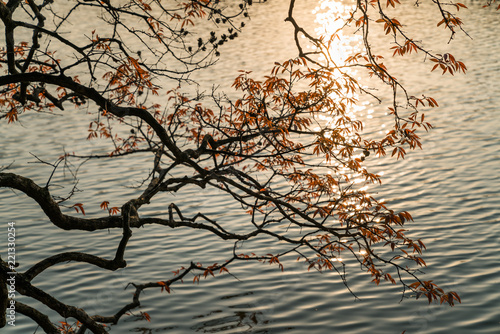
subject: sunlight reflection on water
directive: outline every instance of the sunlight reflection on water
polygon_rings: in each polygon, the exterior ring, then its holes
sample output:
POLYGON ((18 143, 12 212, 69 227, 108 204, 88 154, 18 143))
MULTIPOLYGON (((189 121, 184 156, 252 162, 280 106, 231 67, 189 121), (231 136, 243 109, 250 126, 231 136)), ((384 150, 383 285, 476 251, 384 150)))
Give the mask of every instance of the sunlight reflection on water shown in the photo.
MULTIPOLYGON (((429 115, 437 128, 424 136, 424 150, 412 153, 403 161, 373 160, 374 168, 385 174, 383 186, 372 189, 398 209, 409 209, 416 221, 409 226, 412 235, 423 238, 428 248, 425 257, 429 265, 426 276, 461 294, 464 303, 454 308, 406 300, 399 304, 400 290, 391 286, 368 284, 369 278, 353 270, 348 277, 351 287, 361 299, 356 302, 335 275, 307 272, 301 264, 288 265, 283 273, 268 266, 240 265, 232 272, 239 280, 227 275, 205 280, 196 286, 188 280, 169 295, 153 290, 144 297, 142 310, 151 314, 152 323, 137 322, 131 316, 112 328, 112 332, 161 333, 219 332, 224 333, 322 333, 333 332, 358 334, 398 332, 434 334, 492 334, 500 331, 500 292, 498 248, 500 244, 500 140, 500 94, 495 79, 500 72, 498 35, 494 27, 499 17, 475 7, 467 27, 475 39, 464 44, 451 44, 466 60, 471 72, 464 77, 443 77, 439 74, 429 74, 427 69, 415 71, 416 75, 404 76, 405 83, 413 87, 427 87, 440 102, 442 108, 429 115)), ((65 301, 98 312, 130 302, 130 291, 122 288, 130 281, 164 279, 173 269, 194 259, 224 259, 231 251, 220 240, 197 233, 149 227, 135 231, 129 251, 129 268, 111 275, 87 266, 63 265, 34 282, 65 301)), ((42 184, 48 173, 42 167, 26 163, 33 160, 30 150, 49 160, 60 155, 63 147, 68 150, 94 150, 96 145, 85 141, 88 119, 84 112, 68 111, 59 116, 35 115, 24 118, 24 127, 0 124, 1 166, 14 161, 14 172, 33 177, 42 184)), ((91 250, 97 254, 108 255, 120 234, 115 231, 96 233, 67 233, 55 229, 42 217, 39 208, 20 194, 0 189, 0 216, 15 221, 19 227, 21 266, 63 250, 91 250)), ((213 71, 202 75, 206 87, 211 87, 215 78, 230 82, 237 74, 235 70, 250 67, 257 72, 264 70, 266 60, 290 56, 294 51, 288 39, 278 34, 288 27, 276 13, 286 13, 285 1, 269 1, 254 7, 253 18, 242 36, 246 43, 235 41, 223 49, 221 61, 213 71)), ((97 162, 85 165, 80 170, 84 192, 76 195, 78 201, 97 207, 101 196, 114 199, 117 203, 137 195, 138 191, 129 186, 138 184, 149 166, 143 156, 129 164, 97 162), (115 180, 118 185, 107 186, 115 180)), ((146 214, 152 216, 163 216, 165 203, 172 201, 185 203, 187 214, 194 214, 203 205, 223 224, 242 224, 243 215, 217 192, 202 194, 195 187, 183 196, 165 196, 164 202, 151 205, 146 214)), ((370 102, 355 112, 355 116, 364 121, 368 130, 378 134, 384 123, 380 106, 370 102), (363 115, 371 117, 369 122, 362 119, 363 115)), ((335 18, 320 17, 331 7, 338 12, 344 11, 338 2, 323 1, 314 15, 335 29, 335 18)), ((20 317, 18 326, 9 332, 19 334, 34 333, 34 326, 20 317)), ((406 60, 396 59, 394 68, 402 77, 408 70, 406 60)), ((420 22, 428 22, 429 10, 424 3, 417 13, 420 22)), ((334 53, 340 55, 354 51, 350 42, 334 53)), ((253 247, 264 250, 270 247, 268 240, 261 239, 253 247)), ((432 30, 421 29, 420 35, 435 40, 432 30)), ((88 215, 98 215, 98 211, 89 209, 88 215)), ((59 185, 69 187, 61 177, 59 185)))
POLYGON ((356 7, 353 5, 347 5, 340 1, 322 0, 319 7, 317 7, 313 12, 316 16, 316 21, 318 25, 316 31, 319 36, 330 36, 337 35, 337 37, 333 40, 329 49, 332 58, 335 64, 342 65, 349 56, 361 51, 362 39, 360 35, 345 34, 343 30, 346 21, 350 16, 350 11, 356 7))

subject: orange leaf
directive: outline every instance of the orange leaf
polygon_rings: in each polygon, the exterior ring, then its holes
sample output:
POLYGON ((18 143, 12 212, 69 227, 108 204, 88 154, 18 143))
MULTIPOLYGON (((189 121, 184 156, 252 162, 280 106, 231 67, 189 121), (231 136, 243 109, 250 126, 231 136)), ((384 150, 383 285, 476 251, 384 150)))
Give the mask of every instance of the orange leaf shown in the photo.
POLYGON ((77 213, 79 212, 78 208, 80 209, 83 215, 85 215, 85 210, 84 212, 83 204, 81 203, 77 203, 72 206, 76 211, 77 213))

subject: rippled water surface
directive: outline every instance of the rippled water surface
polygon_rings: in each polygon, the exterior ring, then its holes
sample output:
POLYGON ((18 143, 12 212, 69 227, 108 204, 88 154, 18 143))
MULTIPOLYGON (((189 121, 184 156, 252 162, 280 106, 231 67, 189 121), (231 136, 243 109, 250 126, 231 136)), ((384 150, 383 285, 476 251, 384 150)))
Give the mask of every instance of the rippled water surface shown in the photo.
MULTIPOLYGON (((424 150, 411 153, 404 161, 373 160, 374 169, 384 173, 384 185, 373 190, 397 208, 411 211, 416 221, 410 225, 411 235, 426 241, 426 279, 434 279, 445 288, 459 291, 463 303, 453 308, 412 300, 400 300, 400 290, 392 286, 369 284, 369 278, 353 270, 348 277, 351 287, 361 300, 355 301, 335 274, 307 272, 299 264, 286 266, 284 273, 273 267, 245 263, 234 266, 232 272, 238 279, 228 275, 202 280, 198 286, 188 282, 175 286, 171 295, 149 290, 142 297, 142 309, 151 315, 152 323, 125 317, 112 331, 118 333, 239 333, 243 332, 262 333, 401 333, 404 329, 409 333, 500 333, 500 110, 500 44, 497 37, 500 15, 475 3, 467 3, 473 10, 464 13, 465 27, 473 39, 459 36, 447 47, 447 37, 438 37, 439 30, 425 28, 435 16, 424 3, 419 7, 401 13, 401 21, 414 22, 408 28, 436 52, 446 49, 468 64, 468 75, 446 76, 431 72, 429 61, 410 66, 408 59, 387 60, 401 79, 416 95, 424 93, 438 99, 441 108, 427 112, 427 117, 436 128, 423 136, 424 150)), ((205 233, 148 226, 135 231, 128 252, 128 268, 111 274, 79 263, 59 265, 37 278, 34 283, 67 303, 84 307, 89 313, 114 312, 131 299, 131 290, 122 290, 129 281, 159 281, 170 276, 172 270, 193 261, 221 262, 231 254, 231 247, 205 233)), ((12 164, 12 172, 33 178, 41 186, 47 180, 51 168, 33 162, 30 151, 48 161, 55 161, 62 151, 99 152, 99 144, 85 141, 89 119, 84 112, 66 111, 60 115, 26 115, 18 125, 0 124, 0 165, 12 164)), ((18 231, 18 260, 23 270, 35 261, 62 251, 84 251, 110 257, 121 235, 120 231, 80 232, 63 232, 51 226, 35 203, 18 192, 0 189, 0 215, 5 226, 7 221, 15 221, 18 231)), ((286 1, 271 0, 254 6, 251 19, 241 37, 223 49, 221 60, 211 72, 202 74, 198 78, 205 87, 233 80, 238 69, 250 69, 260 74, 271 68, 273 61, 294 56, 289 27, 283 20, 286 15, 286 1)), ((79 168, 80 188, 86 191, 76 194, 73 202, 84 202, 89 216, 101 214, 97 209, 102 200, 109 199, 112 206, 140 193, 136 187, 150 167, 148 157, 144 156, 134 160, 92 161, 79 168)), ((165 195, 143 213, 152 216, 164 214, 166 203, 177 202, 188 213, 197 212, 201 206, 222 224, 237 224, 246 217, 228 199, 216 193, 201 193, 194 187, 180 197, 165 195)), ((368 101, 356 115, 370 125, 381 126, 377 117, 370 119, 368 115, 380 113, 381 107, 368 101)), ((1 331, 8 333, 31 333, 35 330, 31 322, 19 316, 16 328, 1 331)), ((70 178, 59 174, 54 182, 62 188, 53 189, 63 196, 71 186, 70 178)), ((302 2, 305 23, 314 25, 315 13, 302 2)), ((251 244, 260 250, 272 247, 265 238, 251 244)))

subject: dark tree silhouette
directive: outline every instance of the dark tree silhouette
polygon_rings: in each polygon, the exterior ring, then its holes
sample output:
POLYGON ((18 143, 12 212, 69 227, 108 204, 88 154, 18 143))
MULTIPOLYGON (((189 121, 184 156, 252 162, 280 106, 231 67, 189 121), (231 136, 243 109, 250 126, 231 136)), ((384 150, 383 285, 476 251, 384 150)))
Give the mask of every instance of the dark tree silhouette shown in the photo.
MULTIPOLYGON (((424 242, 407 237, 402 226, 413 219, 408 211, 396 212, 363 190, 363 185, 380 182, 380 177, 365 169, 365 160, 390 153, 396 158, 404 158, 406 150, 421 147, 418 131, 430 129, 419 106, 438 106, 432 97, 416 98, 393 76, 372 49, 369 32, 376 25, 383 27, 395 57, 418 51, 433 62, 432 70, 439 69, 445 73, 466 72, 466 66, 450 54, 433 54, 407 35, 402 22, 386 15, 387 8, 399 6, 399 0, 358 0, 342 29, 329 36, 316 36, 302 26, 294 14, 295 0, 289 0, 289 13, 277 13, 293 27, 293 36, 281 36, 297 44, 297 58, 287 60, 269 59, 276 67, 262 80, 252 78, 250 72, 242 72, 232 84, 240 98, 231 99, 221 93, 185 95, 178 87, 191 81, 191 73, 209 68, 216 60, 224 45, 237 38, 244 28, 251 0, 237 1, 189 0, 179 1, 141 0, 121 1, 75 0, 66 2, 9 0, 0 2, 0 11, 4 32, 0 60, 3 72, 0 77, 0 120, 17 123, 27 113, 86 108, 95 116, 86 139, 105 138, 112 142, 113 148, 108 154, 87 156, 63 152, 43 186, 5 166, 0 173, 0 186, 17 190, 36 201, 56 229, 89 231, 120 228, 124 233, 113 254, 106 258, 93 255, 88 251, 59 253, 32 264, 22 273, 13 259, 2 259, 0 269, 0 327, 6 326, 10 272, 15 272, 15 286, 18 293, 44 304, 64 318, 73 318, 79 321, 77 332, 106 333, 105 324, 116 324, 125 313, 140 307, 142 291, 151 288, 167 292, 189 274, 194 280, 230 271, 230 265, 241 260, 275 264, 282 269, 285 255, 293 254, 305 264, 305 270, 336 270, 348 289, 345 267, 339 258, 355 260, 376 284, 383 280, 402 285, 402 293, 453 304, 460 297, 454 292, 445 292, 431 281, 423 281, 417 276, 419 267, 426 265, 420 254, 425 248, 424 242), (32 280, 49 268, 70 261, 114 271, 127 266, 127 245, 134 229, 152 224, 173 228, 187 228, 207 231, 234 246, 224 263, 200 263, 191 258, 170 277, 158 282, 132 282, 128 289, 136 289, 129 304, 110 310, 108 314, 87 314, 84 310, 64 303, 32 284, 32 280), (81 159, 113 159, 150 153, 150 174, 145 174, 140 196, 131 198, 117 207, 110 207, 110 199, 103 197, 101 207, 107 213, 100 217, 85 216, 85 203, 72 203, 72 191, 65 198, 55 197, 51 181, 53 174, 69 161, 81 159), (184 203, 166 203, 163 218, 147 216, 140 210, 160 198, 161 193, 181 193, 189 186, 197 186, 202 193, 213 188, 228 195, 243 208, 246 226, 221 224, 202 211, 192 217, 183 213, 184 203), (350 67, 362 69, 393 89, 394 99, 388 102, 392 128, 380 138, 365 133, 361 122, 350 118, 348 109, 357 102, 354 94, 372 94, 348 73, 350 67), (362 35, 363 50, 338 63, 329 49, 343 28, 362 35), (273 254, 241 251, 241 242, 264 236, 281 243, 283 250, 273 254), (79 15, 85 15, 96 29, 76 29, 72 24, 79 15), (125 126, 131 131, 126 137, 116 135, 115 128, 125 126), (75 208, 76 214, 64 214, 63 207, 75 208), (159 93, 168 104, 158 105, 159 93), (319 115, 328 116, 330 121, 322 121, 319 115)), ((16 311, 29 317, 48 333, 72 332, 70 326, 56 326, 54 321, 29 304, 12 301, 16 311)), ((438 24, 453 36, 461 31, 462 22, 455 14, 465 5, 433 1, 443 18, 438 24)))

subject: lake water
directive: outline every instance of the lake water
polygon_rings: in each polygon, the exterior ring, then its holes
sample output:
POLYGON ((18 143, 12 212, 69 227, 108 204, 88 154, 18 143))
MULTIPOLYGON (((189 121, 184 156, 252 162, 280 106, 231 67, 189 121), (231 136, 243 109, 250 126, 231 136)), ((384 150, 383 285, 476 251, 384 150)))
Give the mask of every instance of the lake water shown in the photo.
MULTIPOLYGON (((151 314, 151 323, 126 316, 112 329, 112 333, 305 333, 432 333, 500 333, 500 108, 500 44, 498 38, 500 14, 475 2, 465 2, 472 9, 463 13, 466 29, 473 39, 459 35, 449 46, 443 29, 435 27, 435 10, 424 3, 398 14, 402 22, 413 22, 408 28, 436 52, 451 52, 469 66, 467 75, 443 76, 439 73, 430 73, 431 64, 416 56, 416 65, 405 59, 387 59, 399 77, 415 95, 423 93, 438 100, 440 108, 428 111, 427 118, 436 128, 423 136, 424 149, 409 154, 405 160, 373 160, 373 168, 384 173, 383 186, 371 189, 397 208, 411 211, 416 221, 408 226, 412 236, 423 239, 427 244, 425 279, 433 279, 443 287, 460 293, 463 303, 452 308, 412 299, 400 301, 400 288, 384 284, 375 286, 365 274, 354 270, 348 276, 350 286, 360 299, 355 301, 335 274, 308 272, 299 264, 291 262, 282 274, 276 267, 246 263, 238 264, 230 270, 238 279, 228 275, 202 280, 197 286, 188 278, 184 284, 174 286, 172 295, 148 289, 142 297, 142 310, 151 314)), ((192 261, 220 262, 230 255, 232 247, 205 233, 148 226, 135 231, 127 253, 128 267, 113 273, 80 264, 63 264, 49 270, 35 279, 34 284, 67 303, 83 307, 90 313, 112 313, 131 300, 132 291, 123 289, 127 283, 164 280, 171 276, 171 271, 192 261)), ((15 125, 0 124, 0 166, 12 163, 11 171, 32 178, 40 185, 46 184, 51 168, 34 162, 31 152, 47 161, 55 161, 64 150, 86 153, 100 151, 100 144, 84 141, 90 119, 84 112, 68 110, 57 115, 26 115, 15 125)), ((35 203, 18 192, 0 189, 0 213, 3 236, 9 221, 16 221, 18 243, 17 256, 23 270, 35 261, 62 251, 83 251, 109 257, 121 235, 121 231, 77 232, 60 231, 47 221, 35 203)), ((229 86, 239 69, 250 69, 262 75, 277 60, 294 56, 289 27, 283 20, 286 15, 286 1, 272 0, 252 7, 251 18, 241 37, 223 48, 220 63, 209 72, 198 77, 204 88, 220 83, 223 89, 229 86)), ((136 187, 150 167, 147 155, 133 159, 94 160, 85 164, 78 170, 80 190, 71 201, 84 203, 88 216, 101 215, 98 204, 105 200, 119 206, 123 201, 141 193, 136 187)), ((204 194, 194 187, 177 196, 166 195, 144 210, 143 215, 161 216, 170 202, 180 203, 188 214, 204 210, 224 224, 240 224, 245 217, 228 199, 214 192, 204 194)), ((383 107, 367 100, 357 112, 357 117, 373 127, 383 129, 383 107)), ((16 328, 2 328, 2 333, 31 333, 35 331, 33 323, 19 315, 16 328)), ((70 177, 60 170, 54 181, 56 194, 63 195, 71 188, 70 177)), ((315 24, 314 1, 303 1, 301 7, 304 23, 315 24)), ((265 238, 248 245, 261 250, 273 247, 265 238)))

